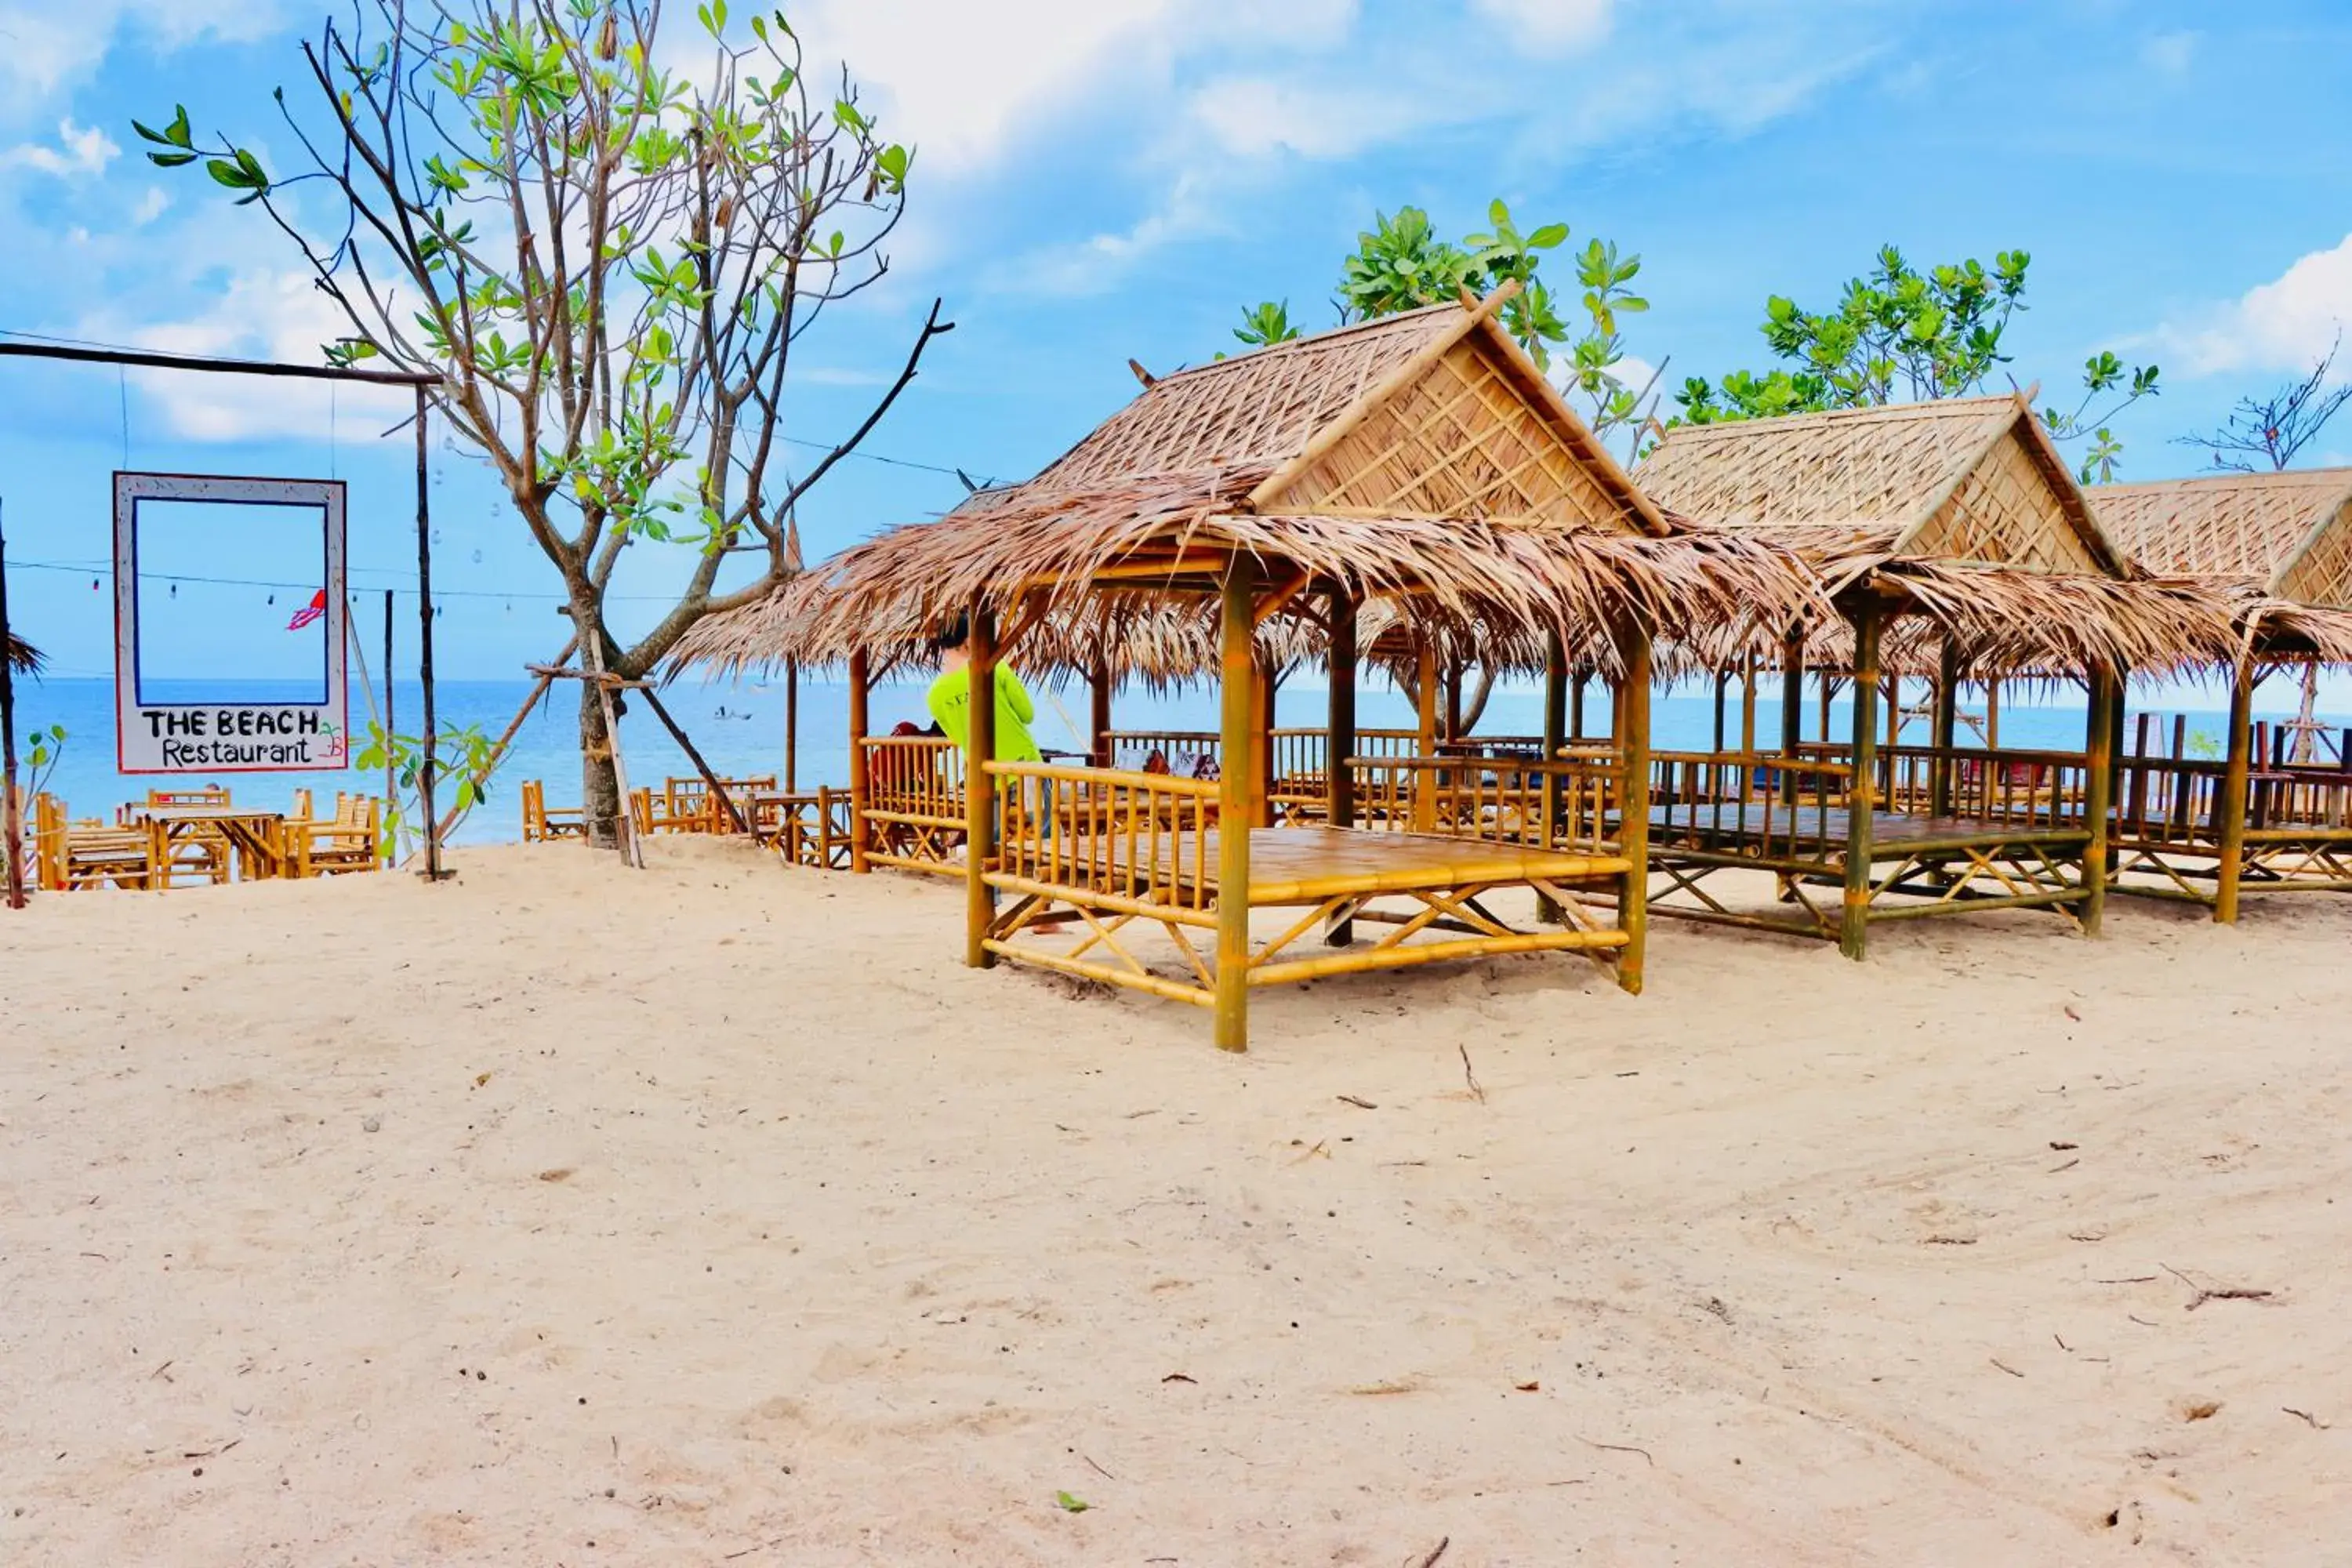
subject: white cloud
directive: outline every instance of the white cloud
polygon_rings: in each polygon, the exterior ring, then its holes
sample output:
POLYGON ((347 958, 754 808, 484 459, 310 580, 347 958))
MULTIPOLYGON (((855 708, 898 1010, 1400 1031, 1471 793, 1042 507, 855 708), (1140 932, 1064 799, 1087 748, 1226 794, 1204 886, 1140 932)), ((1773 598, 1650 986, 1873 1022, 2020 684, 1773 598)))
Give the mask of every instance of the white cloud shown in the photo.
POLYGON ((1218 204, 1209 198, 1200 180, 1189 174, 1180 176, 1164 203, 1124 231, 1099 233, 1072 244, 1034 251, 991 273, 987 285, 998 289, 1052 297, 1086 297, 1103 294, 1119 284, 1133 263, 1167 244, 1227 231, 1229 224, 1218 204))
POLYGON ((2168 76, 2179 76, 2186 73, 2190 65, 2201 35, 2194 30, 2182 30, 2152 35, 2143 42, 2140 52, 2142 62, 2156 71, 2168 76))
MULTIPOLYGON (((173 434, 199 441, 232 441, 273 437, 371 439, 412 410, 411 397, 397 389, 329 384, 316 382, 137 370, 131 374, 144 398, 162 409, 173 434)), ((209 308, 178 320, 138 327, 108 319, 87 323, 76 334, 97 341, 121 342, 160 352, 314 364, 322 363, 320 346, 350 334, 349 321, 336 304, 314 287, 308 274, 257 268, 236 274, 209 308)))
MULTIPOLYGON (((1310 159, 1329 160, 1350 156, 1367 148, 1399 139, 1446 115, 1437 99, 1403 99, 1369 80, 1315 82, 1295 78, 1245 77, 1211 80, 1192 96, 1187 113, 1222 152, 1249 159, 1285 151, 1310 159)), ((1457 110, 1475 112, 1468 104, 1457 104, 1457 110)))
POLYGON ((795 26, 815 59, 839 56, 878 101, 885 132, 917 145, 919 167, 964 174, 990 166, 1038 125, 1086 100, 1120 102, 1137 110, 1164 96, 1176 61, 1192 55, 1327 47, 1344 37, 1355 16, 1355 0, 1290 0, 1278 5, 1231 0, 1011 0, 983 5, 966 0, 814 0, 795 14, 795 26))
POLYGON ((2213 306, 2188 323, 2168 322, 2140 341, 2155 344, 2189 377, 2245 369, 2307 371, 2341 331, 2352 331, 2352 234, 2337 246, 2301 256, 2278 279, 2255 286, 2236 300, 2213 306))
POLYGON ((100 127, 81 128, 69 118, 59 121, 58 144, 21 143, 0 154, 0 166, 28 168, 70 181, 98 177, 121 151, 100 127))
POLYGON ((1472 9, 1497 24, 1510 45, 1555 53, 1587 47, 1608 35, 1612 0, 1471 0, 1472 9))
POLYGON ((171 206, 171 197, 161 186, 150 185, 129 214, 133 226, 144 226, 162 216, 171 206))
POLYGON ((8 98, 43 100, 83 77, 101 63, 122 37, 134 37, 145 48, 163 55, 204 38, 248 43, 275 32, 284 22, 283 0, 77 0, 69 5, 58 0, 0 0, 0 83, 15 89, 8 98))

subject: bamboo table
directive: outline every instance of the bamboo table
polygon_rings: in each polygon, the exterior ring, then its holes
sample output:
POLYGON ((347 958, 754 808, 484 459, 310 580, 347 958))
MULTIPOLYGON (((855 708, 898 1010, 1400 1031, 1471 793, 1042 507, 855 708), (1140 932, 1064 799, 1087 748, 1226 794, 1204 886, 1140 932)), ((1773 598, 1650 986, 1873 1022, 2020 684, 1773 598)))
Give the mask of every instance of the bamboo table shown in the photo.
POLYGON ((223 839, 232 853, 239 880, 292 875, 292 858, 286 853, 283 814, 276 811, 227 805, 134 805, 132 815, 145 824, 155 867, 167 878, 172 849, 212 834, 223 839))

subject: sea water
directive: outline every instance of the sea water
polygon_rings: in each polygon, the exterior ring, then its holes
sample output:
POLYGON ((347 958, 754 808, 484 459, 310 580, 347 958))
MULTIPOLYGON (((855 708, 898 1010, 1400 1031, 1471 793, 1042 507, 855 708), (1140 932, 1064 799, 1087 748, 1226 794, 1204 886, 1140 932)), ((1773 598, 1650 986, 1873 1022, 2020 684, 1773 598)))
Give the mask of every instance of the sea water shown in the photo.
MULTIPOLYGON (((69 736, 45 787, 63 799, 74 816, 105 816, 155 786, 226 784, 239 802, 284 808, 297 788, 309 788, 323 812, 337 790, 382 795, 383 775, 357 771, 239 774, 216 779, 122 775, 115 767, 113 683, 102 679, 20 678, 16 685, 18 736, 61 724, 69 736)), ((520 837, 520 781, 543 779, 550 805, 576 805, 580 795, 577 685, 564 680, 532 707, 479 805, 452 835, 457 843, 509 842, 520 837)), ((714 771, 723 777, 783 773, 785 689, 782 681, 681 682, 656 694, 714 771)), ((848 781, 847 692, 842 681, 803 679, 799 687, 797 783, 804 789, 848 781)), ((436 718, 443 735, 472 726, 493 740, 511 722, 532 688, 528 681, 443 680, 436 683, 436 718)), ((625 700, 622 756, 632 785, 659 788, 667 777, 693 774, 693 765, 644 701, 625 700)), ((1137 731, 1214 731, 1218 721, 1216 693, 1208 689, 1165 695, 1122 691, 1113 709, 1116 728, 1137 731)), ((2004 705, 2000 722, 2005 747, 2080 750, 2084 720, 2081 707, 2004 705)), ((1685 690, 1659 696, 1653 708, 1654 744, 1660 749, 1706 749, 1714 742, 1713 695, 1685 690)), ((1035 736, 1043 748, 1080 752, 1088 697, 1083 689, 1037 689, 1035 736)), ((1478 731, 1527 736, 1540 730, 1540 693, 1505 687, 1492 694, 1478 731)), ((883 682, 871 693, 871 728, 884 734, 901 720, 926 725, 925 682, 883 682)), ((1413 705, 1394 689, 1374 685, 1359 696, 1359 724, 1364 729, 1412 727, 1413 705)), ((1309 727, 1322 721, 1325 690, 1303 679, 1286 684, 1277 701, 1278 722, 1309 727)), ((415 736, 422 721, 422 689, 413 681, 397 684, 393 698, 394 733, 415 736)), ((1779 698, 1768 690, 1759 700, 1759 740, 1769 746, 1779 735, 1779 698)), ((374 711, 356 683, 351 693, 352 731, 362 743, 374 711)), ((2221 713, 2190 712, 2189 730, 2218 742, 2227 721, 2221 713)), ((1607 695, 1596 683, 1587 704, 1594 729, 1605 725, 1607 695)), ((1727 742, 1738 743, 1738 693, 1733 687, 1725 720, 1727 742)), ((1832 710, 1832 734, 1850 732, 1850 709, 1841 702, 1832 710)), ((1810 738, 1819 721, 1818 699, 1808 696, 1804 722, 1810 738)), ((1906 739, 1924 742, 1924 726, 1914 722, 1906 739)))

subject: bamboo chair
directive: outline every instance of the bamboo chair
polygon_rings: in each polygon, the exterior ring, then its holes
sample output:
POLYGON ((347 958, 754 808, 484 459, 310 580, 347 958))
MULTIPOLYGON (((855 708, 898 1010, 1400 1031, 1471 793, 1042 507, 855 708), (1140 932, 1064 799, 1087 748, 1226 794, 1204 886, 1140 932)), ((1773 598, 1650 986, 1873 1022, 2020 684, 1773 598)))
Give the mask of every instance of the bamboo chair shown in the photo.
POLYGON ((338 793, 335 816, 331 821, 289 821, 286 824, 295 876, 308 877, 375 871, 380 868, 379 847, 380 802, 373 795, 338 793))
POLYGON ((676 779, 667 781, 664 790, 657 795, 648 785, 632 793, 633 821, 641 835, 705 831, 710 802, 701 780, 691 780, 692 789, 681 787, 688 782, 676 779))
POLYGON ((533 842, 585 837, 586 827, 583 807, 559 807, 551 809, 545 805, 543 781, 527 780, 521 784, 522 826, 525 842, 533 842))
POLYGON ((35 796, 34 823, 38 886, 53 891, 110 886, 143 889, 169 885, 152 860, 150 839, 144 832, 110 826, 98 819, 69 823, 63 804, 47 793, 35 796))

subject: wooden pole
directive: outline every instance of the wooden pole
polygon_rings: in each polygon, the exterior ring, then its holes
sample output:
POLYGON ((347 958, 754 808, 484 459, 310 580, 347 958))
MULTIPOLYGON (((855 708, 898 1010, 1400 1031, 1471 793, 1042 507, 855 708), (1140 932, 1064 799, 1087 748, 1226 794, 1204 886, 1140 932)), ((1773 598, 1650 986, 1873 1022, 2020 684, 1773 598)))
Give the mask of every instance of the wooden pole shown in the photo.
POLYGON ((2108 877, 2109 817, 2114 779, 2114 743, 2119 722, 2117 712, 2120 680, 2115 671, 2102 668, 2090 672, 2085 742, 2084 817, 2088 830, 2081 875, 2085 896, 2079 908, 2084 934, 2094 938, 2101 933, 2108 877))
MULTIPOLYGON (((394 705, 394 591, 388 589, 383 592, 383 668, 385 673, 383 726, 386 739, 384 748, 384 822, 387 826, 383 852, 388 865, 397 851, 396 837, 390 828, 397 815, 399 804, 394 751, 390 737, 397 732, 394 705)), ((493 751, 493 763, 498 752, 493 751)))
POLYGON ((851 654, 848 662, 847 717, 850 744, 851 837, 851 869, 855 875, 870 874, 869 840, 866 815, 871 808, 870 758, 863 743, 869 726, 870 661, 868 653, 861 647, 851 654))
POLYGON ((1718 756, 1724 752, 1727 731, 1727 696, 1730 676, 1727 668, 1717 671, 1714 684, 1713 703, 1713 752, 1718 756))
POLYGON ((1270 826, 1272 784, 1275 763, 1272 732, 1277 692, 1276 676, 1268 660, 1254 658, 1253 726, 1250 740, 1248 777, 1251 788, 1250 821, 1254 826, 1270 826))
POLYGON ((1650 633, 1644 627, 1630 627, 1622 638, 1624 670, 1620 688, 1618 740, 1622 773, 1620 787, 1620 852, 1631 864, 1621 876, 1618 892, 1619 925, 1629 940, 1617 954, 1619 985, 1630 994, 1639 994, 1643 987, 1647 917, 1647 841, 1650 810, 1650 775, 1652 648, 1650 633))
POLYGON ((786 662, 784 748, 782 787, 785 793, 796 793, 799 674, 797 658, 788 658, 786 662))
POLYGON ((727 795, 720 781, 688 736, 649 686, 639 689, 639 694, 686 754, 735 833, 743 834, 750 830, 731 798, 727 795))
MULTIPOLYGON (((1559 783, 1551 769, 1558 766, 1566 740, 1567 679, 1563 641, 1557 630, 1546 633, 1544 689, 1541 721, 1541 761, 1546 769, 1541 780, 1539 845, 1549 846, 1559 816, 1559 783)), ((1549 894, 1538 893, 1537 918, 1541 924, 1564 924, 1566 912, 1549 894)))
POLYGON ((1987 704, 1986 743, 1988 750, 1999 750, 2000 704, 2000 679, 1997 675, 1989 677, 1986 683, 1987 704))
POLYGON ((1580 668, 1574 677, 1570 689, 1570 733, 1571 740, 1581 740, 1585 732, 1585 713, 1586 693, 1589 673, 1580 668))
POLYGON ((995 782, 987 766, 994 759, 996 704, 996 630, 992 613, 985 605, 975 603, 969 616, 968 671, 970 678, 970 703, 965 774, 966 818, 967 967, 992 968, 993 957, 984 945, 992 931, 994 911, 993 893, 984 879, 993 854, 996 822, 995 782))
MULTIPOLYGON (((425 863, 422 872, 428 883, 443 879, 441 830, 435 810, 436 774, 437 771, 436 692, 431 582, 428 447, 429 404, 425 384, 419 382, 415 387, 415 430, 419 605, 420 608, 420 678, 422 699, 421 761, 419 769, 420 811, 426 823, 425 863)), ((617 770, 620 756, 617 730, 608 713, 607 723, 617 770)), ((629 843, 632 862, 642 866, 632 836, 629 843)), ((627 815, 626 790, 623 786, 622 813, 627 815)), ((601 675, 601 658, 595 667, 601 675)), ((608 691, 604 702, 611 708, 608 691)))
MULTIPOLYGON (((1804 647, 1801 635, 1792 630, 1783 641, 1781 669, 1782 686, 1781 752, 1784 759, 1793 763, 1798 754, 1803 709, 1804 647)), ((1793 805, 1798 797, 1797 777, 1789 767, 1780 769, 1782 801, 1793 805)))
MULTIPOLYGON (((576 633, 537 677, 533 688, 490 750, 486 763, 487 770, 496 770, 534 707, 547 692, 556 677, 552 670, 558 669, 569 660, 579 645, 576 633)), ((445 840, 463 813, 462 808, 454 808, 444 816, 440 823, 440 833, 445 840)))
POLYGON ((1097 654, 1089 671, 1089 746, 1093 766, 1108 769, 1114 765, 1110 735, 1113 725, 1113 684, 1107 657, 1097 654))
POLYGON ((1459 742, 1462 738, 1464 667, 1459 660, 1450 660, 1440 681, 1443 703, 1442 735, 1447 742, 1459 742))
POLYGON ((1955 762, 1950 753, 1956 743, 1959 661, 1958 649, 1948 635, 1941 644, 1934 700, 1935 705, 1931 741, 1936 755, 1930 770, 1930 816, 1939 818, 1950 817, 1954 808, 1955 762))
POLYGON ((2228 745, 2221 801, 2217 805, 2220 851, 2213 918, 2217 923, 2234 923, 2237 919, 2247 816, 2251 736, 2251 715, 2255 680, 2253 658, 2250 652, 2242 655, 2235 667, 2229 720, 2228 745))
POLYGON ((17 788, 14 671, 10 658, 12 645, 6 597, 5 531, 0 531, 0 854, 5 854, 5 898, 8 909, 21 910, 26 906, 24 883, 23 809, 17 788))
MULTIPOLYGON (((1221 732, 1226 766, 1221 770, 1215 968, 1213 973, 1214 1040, 1219 1048, 1237 1052, 1246 1050, 1250 956, 1250 806, 1247 771, 1231 764, 1245 755, 1255 726, 1253 631, 1259 570, 1255 556, 1238 552, 1230 562, 1223 586, 1221 637, 1221 732)), ((1430 660, 1424 649, 1423 670, 1428 674, 1430 660)))
POLYGON ((1328 658, 1328 689, 1326 747, 1327 815, 1331 826, 1351 827, 1356 818, 1355 783, 1349 763, 1357 749, 1357 632, 1358 605, 1347 590, 1335 585, 1328 597, 1331 628, 1328 658))
POLYGON ((1756 688, 1757 659, 1752 651, 1744 658, 1742 670, 1741 733, 1740 749, 1743 755, 1753 756, 1756 749, 1758 707, 1756 688))
MULTIPOLYGON (((625 862, 636 868, 644 868, 642 851, 631 814, 631 802, 612 686, 606 679, 602 655, 602 635, 583 635, 580 638, 583 674, 595 685, 606 730, 606 742, 612 757, 618 804, 615 822, 616 844, 625 862)), ((430 810, 430 793, 425 794, 425 809, 430 810)), ((428 865, 427 878, 434 874, 428 865)))
MULTIPOLYGON (((1417 649, 1417 754, 1424 758, 1435 756, 1438 728, 1438 671, 1433 646, 1424 638, 1417 649)), ((1426 769, 1415 771, 1412 805, 1412 829, 1417 832, 1433 832, 1435 822, 1434 774, 1426 769)))
MULTIPOLYGON (((1330 631, 1328 658, 1328 690, 1325 761, 1328 821, 1335 828, 1353 827, 1356 816, 1355 783, 1350 763, 1357 748, 1357 604, 1347 589, 1334 584, 1327 600, 1330 631)), ((1327 923, 1325 939, 1331 946, 1343 947, 1352 942, 1352 921, 1336 918, 1327 923)))
POLYGON ((1857 962, 1865 956, 1867 921, 1872 882, 1873 816, 1876 801, 1876 719, 1882 608, 1874 599, 1864 597, 1851 616, 1854 635, 1853 778, 1848 805, 1849 825, 1840 938, 1841 952, 1857 962))

